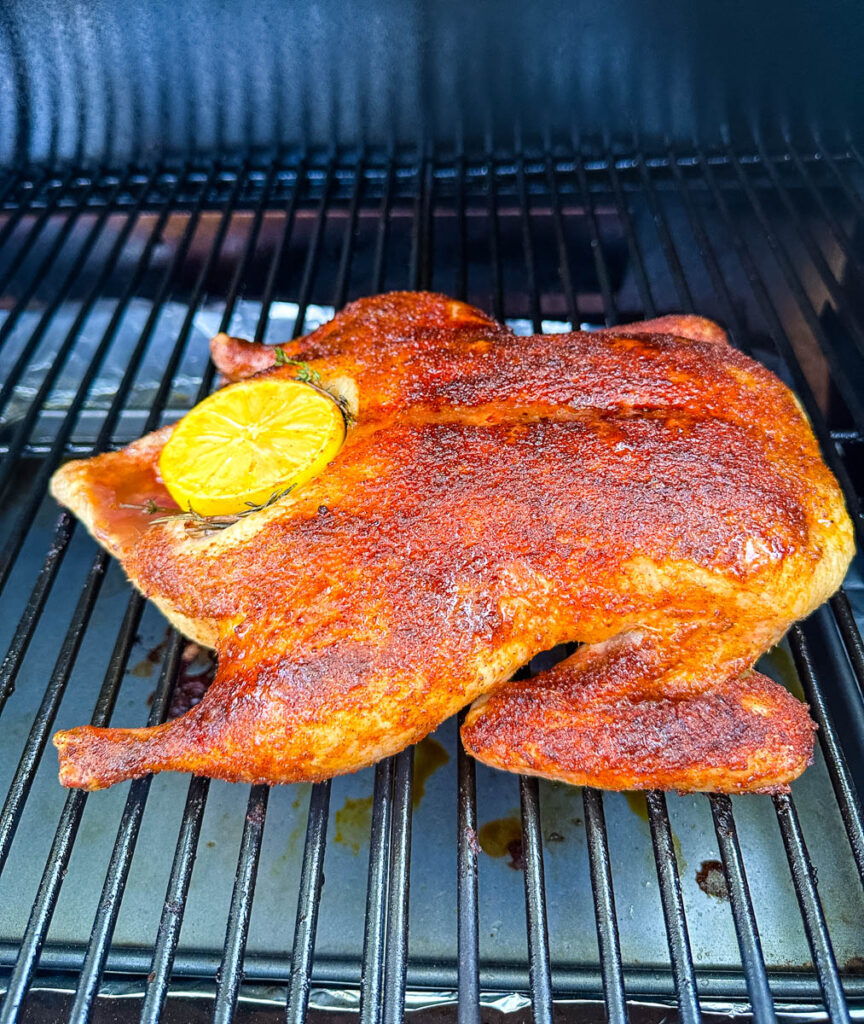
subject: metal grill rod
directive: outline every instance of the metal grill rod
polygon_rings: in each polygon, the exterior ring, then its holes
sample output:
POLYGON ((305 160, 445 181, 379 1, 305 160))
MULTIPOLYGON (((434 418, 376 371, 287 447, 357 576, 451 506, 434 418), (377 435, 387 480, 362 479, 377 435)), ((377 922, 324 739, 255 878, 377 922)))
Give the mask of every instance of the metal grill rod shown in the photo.
MULTIPOLYGON (((301 1024, 306 1019, 311 981, 320 895, 324 880, 323 869, 326 845, 331 782, 327 780, 314 786, 311 792, 297 908, 286 1014, 287 1024, 301 1024)), ((311 287, 321 248, 328 201, 335 169, 332 159, 328 168, 309 255, 298 299, 298 314, 295 320, 295 337, 303 330, 311 287)), ((349 216, 346 221, 343 241, 334 293, 334 310, 338 310, 347 292, 347 283, 353 251, 352 240, 359 200, 363 185, 363 165, 356 167, 349 216)))
POLYGON ((498 220, 497 178, 494 168, 494 159, 490 153, 487 157, 488 176, 487 185, 487 222, 489 226, 489 236, 490 258, 492 277, 492 292, 491 301, 493 318, 499 322, 503 322, 505 315, 504 309, 503 290, 502 263, 500 249, 500 236, 498 220))
MULTIPOLYGON (((754 262, 739 233, 732 222, 709 165, 701 157, 703 173, 735 247, 739 259, 746 272, 755 296, 771 328, 771 334, 779 353, 786 363, 796 380, 796 389, 810 415, 810 419, 827 461, 832 469, 839 468, 843 472, 837 474, 842 486, 844 482, 845 472, 830 439, 824 440, 827 432, 820 412, 789 340, 785 335, 779 319, 754 262)), ((843 815, 851 845, 856 844, 854 816, 843 815)), ((836 678, 842 682, 846 676, 841 671, 836 678)), ((851 636, 848 622, 846 622, 846 635, 851 636)), ((853 705, 856 696, 860 703, 860 693, 853 695, 853 705)), ((850 492, 844 487, 844 492, 849 500, 850 492)), ((823 746, 830 759, 831 750, 823 746)), ((831 773, 833 782, 837 773, 831 773)), ((843 798, 838 794, 842 808, 843 798)))
POLYGON ((292 332, 292 338, 298 338, 304 333, 306 316, 313 282, 318 262, 335 171, 335 158, 331 157, 327 165, 323 187, 316 212, 314 225, 297 299, 297 311, 292 332))
MULTIPOLYGON (((260 236, 261 225, 273 191, 278 171, 278 164, 274 161, 268 169, 259 198, 255 206, 251 226, 245 242, 242 254, 230 283, 219 327, 219 333, 225 333, 229 331, 238 299, 260 236)), ((198 404, 210 393, 215 377, 216 367, 209 359, 205 365, 202 375, 202 380, 196 395, 194 404, 198 404)))
POLYGON ((387 903, 387 873, 389 861, 389 843, 392 819, 393 758, 388 758, 375 766, 374 784, 363 949, 361 965, 361 986, 359 1012, 359 1024, 380 1024, 383 1011, 383 964, 387 903))
MULTIPOLYGON (((177 341, 173 348, 163 372, 142 432, 145 435, 158 427, 162 411, 167 402, 174 376, 187 346, 196 313, 200 305, 209 276, 221 252, 243 184, 247 180, 248 168, 245 162, 236 173, 232 187, 222 207, 217 228, 199 272, 188 301, 187 310, 177 336, 177 341)), ((202 202, 206 193, 206 187, 201 194, 202 202)))
POLYGON ((857 798, 850 772, 841 752, 838 739, 821 690, 817 684, 815 672, 801 627, 796 625, 790 630, 789 640, 798 675, 803 687, 808 705, 819 727, 819 739, 824 751, 827 766, 859 874, 864 883, 864 825, 861 808, 857 798))
MULTIPOLYGON (((475 761, 464 748, 459 737, 466 713, 464 709, 457 716, 457 946, 458 1024, 480 1024, 479 943, 478 864, 476 769, 475 761)), ((468 271, 466 245, 466 168, 464 155, 460 155, 457 161, 457 185, 454 203, 457 232, 457 248, 455 296, 459 301, 466 301, 468 284, 468 271)))
MULTIPOLYGON (((51 476, 62 460, 68 440, 113 339, 113 332, 105 331, 81 380, 62 424, 46 457, 42 461, 31 489, 30 497, 7 534, 0 557, 0 590, 3 586, 40 507, 51 476)), ((102 270, 84 300, 60 348, 64 356, 57 359, 47 375, 52 383, 46 387, 44 382, 31 404, 6 455, 4 470, 12 477, 16 471, 27 440, 53 384, 113 270, 138 216, 152 176, 141 190, 107 257, 102 270)), ((31 337, 28 347, 33 345, 31 337)))
POLYGON ((832 610, 840 627, 846 651, 849 657, 858 685, 859 694, 864 698, 864 642, 857 627, 848 597, 842 589, 831 600, 832 610))
MULTIPOLYGON (((22 177, 21 172, 16 171, 7 178, 0 193, 0 216, 6 214, 5 204, 9 199, 15 189, 19 187, 22 177)), ((17 206, 13 208, 13 215, 17 206)))
POLYGON ((403 1024, 408 946, 408 911, 412 822, 414 748, 410 747, 394 757, 393 792, 393 806, 391 826, 384 970, 382 1024, 403 1024))
MULTIPOLYGON (((218 165, 213 165, 204 181, 200 186, 177 246, 162 277, 151 302, 151 309, 130 356, 130 364, 137 368, 148 346, 164 305, 168 298, 176 274, 184 262, 199 222, 205 199, 218 173, 218 165)), ((110 446, 114 429, 135 377, 127 373, 122 378, 96 439, 96 448, 103 451, 110 446)), ((159 238, 164 227, 164 221, 158 235, 151 236, 155 241, 159 238)), ((160 213, 164 214, 171 207, 167 202, 160 213)), ((174 187, 178 186, 182 176, 178 175, 174 187)))
MULTIPOLYGON (((157 1024, 167 994, 185 909, 209 788, 209 780, 194 777, 190 783, 181 823, 152 960, 141 1015, 142 1024, 157 1024)), ((266 177, 241 256, 229 287, 219 330, 225 332, 229 329, 240 291, 254 253, 264 213, 274 186, 277 167, 273 162, 266 177)), ((213 378, 212 363, 208 362, 196 399, 196 404, 206 396, 213 378)), ((178 338, 185 337, 190 325, 184 323, 178 338)), ((207 277, 202 274, 200 280, 203 289, 207 277)))
POLYGON ((260 312, 253 341, 257 343, 263 342, 269 318, 277 275, 281 265, 285 245, 292 232, 296 211, 297 200, 302 190, 307 172, 305 154, 296 166, 294 185, 290 193, 285 212, 285 222, 274 252, 262 295, 260 312))
POLYGON ((655 189, 653 180, 648 169, 643 155, 639 153, 636 161, 644 191, 648 201, 656 231, 667 264, 670 270, 682 309, 686 312, 694 312, 695 304, 691 290, 665 215, 655 189))
MULTIPOLYGON (((816 154, 831 170, 838 183, 845 193, 859 220, 864 220, 864 202, 856 188, 851 185, 829 149, 824 144, 817 134, 814 139, 816 154)), ((856 157, 858 164, 862 163, 860 155, 856 157)), ((850 151, 854 155, 853 148, 850 146, 850 151)))
POLYGON ((602 793, 597 789, 583 788, 583 799, 587 843, 601 968, 603 979, 603 989, 607 1020, 616 1024, 623 1024, 628 1020, 614 892, 602 793))
MULTIPOLYGON (((0 230, 0 251, 2 251, 16 227, 32 208, 34 200, 41 195, 49 179, 49 175, 46 170, 32 182, 29 194, 24 202, 13 199, 15 205, 10 213, 4 209, 0 211, 8 214, 5 222, 0 230)), ((65 183, 61 182, 55 186, 55 194, 63 189, 65 183)), ((8 195, 7 191, 4 195, 4 202, 8 195)), ((65 180, 71 180, 71 176, 65 180)))
POLYGON ((384 188, 377 220, 376 242, 372 277, 374 294, 378 294, 383 291, 386 271, 386 249, 389 236, 390 218, 396 182, 396 174, 395 159, 391 154, 388 160, 384 188))
POLYGON ((590 245, 595 269, 600 285, 605 326, 610 327, 617 323, 617 308, 612 291, 608 267, 604 254, 594 204, 582 159, 577 157, 573 160, 580 193, 584 203, 585 213, 589 229, 590 245))
POLYGON ((97 599, 108 563, 108 556, 102 553, 93 563, 61 646, 52 672, 9 789, 0 817, 0 874, 3 869, 46 742, 71 674, 88 623, 97 599))
MULTIPOLYGON (((40 575, 4 662, 3 695, 0 699, 0 712, 13 688, 16 676, 33 634, 46 598, 59 566, 59 558, 48 558, 45 567, 45 575, 40 575)), ((76 415, 83 403, 96 372, 92 363, 103 358, 128 303, 141 280, 164 222, 160 216, 142 254, 138 272, 132 278, 105 331, 83 382, 76 395, 76 415)), ((130 360, 106 418, 104 426, 113 425, 99 433, 108 435, 101 443, 98 438, 93 452, 104 450, 110 438, 110 431, 122 410, 123 395, 130 386, 144 347, 140 345, 130 360)), ((23 514, 17 520, 3 553, 6 559, 0 566, 0 589, 5 586, 15 558, 32 521, 25 521, 23 514)), ((75 528, 74 519, 68 524, 61 514, 56 530, 52 547, 64 550, 75 528)), ((8 458, 0 473, 13 473, 17 465, 17 458, 8 458)), ((162 211, 163 217, 167 219, 173 194, 179 184, 179 178, 162 211)), ((42 494, 36 491, 26 509, 41 504, 42 494)), ((36 480, 43 488, 47 485, 48 474, 43 468, 36 480)), ((63 454, 58 438, 53 454, 58 463, 63 454)), ((61 430, 72 428, 68 421, 61 430)), ((166 273, 173 271, 173 263, 166 273)))
POLYGON ((468 270, 466 244, 467 227, 466 218, 466 161, 464 155, 460 153, 456 161, 456 180, 457 184, 454 200, 454 213, 457 230, 457 245, 456 276, 454 286, 455 297, 461 301, 466 301, 468 284, 468 270))
MULTIPOLYGON (((239 853, 235 882, 230 905, 223 954, 217 977, 217 989, 213 1016, 214 1024, 223 1024, 233 1017, 237 1001, 254 894, 254 882, 261 846, 269 789, 260 785, 251 787, 247 809, 247 817, 239 853)), ((261 341, 266 333, 276 275, 282 260, 283 251, 293 231, 297 202, 306 182, 305 161, 301 159, 287 205, 284 225, 274 253, 267 279, 255 336, 256 341, 261 341)), ((310 249, 307 260, 313 257, 310 249)))
MULTIPOLYGON (((804 222, 778 172, 775 160, 767 153, 760 139, 759 148, 762 164, 766 170, 776 193, 780 198, 791 224, 793 225, 835 306, 836 315, 856 344, 860 354, 864 352, 864 332, 844 300, 840 283, 829 266, 823 253, 810 230, 804 222)), ((808 304, 812 307, 814 302, 808 297, 808 304)), ((843 364, 849 366, 848 358, 843 364)))
MULTIPOLYGON (((615 1024, 625 1024, 628 1018, 615 899, 602 792, 585 787, 583 791, 584 818, 601 967, 607 1020, 615 1024)), ((550 192, 559 258, 559 270, 566 299, 568 316, 575 331, 582 320, 572 290, 572 275, 563 226, 563 220, 555 171, 551 161, 546 160, 546 176, 550 192)), ((583 175, 577 174, 583 205, 591 223, 591 239, 595 261, 603 275, 607 273, 590 199, 582 185, 583 175)), ((616 314, 610 293, 610 305, 604 306, 607 326, 616 314)))
POLYGON ((536 778, 519 776, 522 837, 522 855, 524 863, 524 876, 528 941, 529 974, 533 1019, 536 1024, 551 1024, 553 1016, 551 969, 545 895, 545 882, 540 824, 539 788, 536 778))
MULTIPOLYGON (((776 336, 772 333, 781 355, 788 356, 787 349, 791 350, 791 345, 783 334, 779 319, 774 323, 776 314, 750 255, 729 216, 728 210, 717 186, 710 165, 700 152, 699 165, 717 206, 720 211, 729 234, 752 288, 764 311, 768 314, 773 326, 779 330, 776 336)), ((810 939, 811 930, 807 922, 807 915, 813 911, 802 897, 802 893, 809 894, 812 890, 812 896, 818 905, 818 898, 808 863, 801 860, 801 848, 792 841, 792 834, 781 817, 781 830, 790 863, 805 888, 801 889, 796 885, 796 889, 810 939)), ((831 991, 831 972, 826 973, 826 962, 836 975, 837 971, 830 945, 820 951, 825 955, 817 956, 814 949, 815 963, 823 991, 831 991)), ((793 373, 803 374, 793 357, 793 362, 789 365, 793 373)), ((706 239, 706 252, 713 252, 706 239)), ((814 420, 814 428, 818 429, 818 421, 814 420)), ((812 933, 818 936, 818 929, 812 933)))
MULTIPOLYGON (((673 972, 675 978, 679 1012, 685 1024, 694 1024, 701 1020, 692 956, 683 905, 679 874, 674 856, 670 822, 663 794, 651 792, 646 795, 651 831, 673 972)), ((627 231, 628 245, 633 260, 637 283, 644 310, 649 318, 655 316, 657 311, 650 289, 641 248, 638 242, 614 162, 610 160, 608 164, 617 211, 627 231)), ((613 309, 608 313, 617 319, 617 311, 613 309)))
POLYGON ((414 231, 412 235, 412 243, 409 270, 409 278, 412 288, 419 290, 429 289, 431 280, 431 255, 433 244, 433 225, 432 210, 434 177, 432 161, 428 157, 420 156, 417 173, 418 185, 414 216, 414 231))
POLYGON ((64 558, 75 524, 73 517, 65 510, 58 518, 53 541, 25 605, 24 610, 0 667, 0 714, 13 691, 19 668, 28 648, 57 572, 64 558))
MULTIPOLYGON (((858 192, 849 182, 846 175, 829 151, 817 140, 816 148, 818 157, 828 166, 850 205, 851 205, 859 222, 864 221, 864 204, 858 192)), ((842 243, 849 254, 854 253, 854 244, 847 234, 843 231, 842 243)), ((797 151, 791 146, 790 150, 798 160, 797 151)), ((856 159, 861 163, 860 154, 856 159)), ((842 230, 838 223, 838 231, 842 230)), ((855 260, 856 266, 861 265, 855 260)))
POLYGON ((48 170, 44 170, 31 181, 26 201, 22 201, 12 193, 18 191, 23 185, 27 184, 29 179, 19 172, 13 175, 4 187, 3 195, 0 204, 0 215, 7 215, 6 220, 0 232, 0 251, 17 225, 31 207, 34 201, 41 193, 49 179, 49 174, 48 170), (14 204, 11 210, 6 209, 5 204, 8 200, 14 204))
MULTIPOLYGON (((829 605, 842 638, 845 652, 849 659, 855 681, 848 689, 852 698, 851 705, 854 727, 858 736, 864 738, 864 644, 847 595, 842 586, 829 600, 829 605)), ((841 672, 841 676, 845 679, 845 672, 841 672)))
MULTIPOLYGON (((631 255, 631 264, 636 280, 637 290, 641 300, 644 314, 649 319, 657 316, 657 308, 650 285, 641 246, 621 184, 618 170, 613 157, 607 153, 606 160, 606 168, 612 187, 617 212, 624 227, 628 249, 631 255)), ((580 162, 584 159, 580 154, 580 162)))
POLYGON ((319 904, 324 880, 323 872, 331 789, 330 779, 313 786, 310 799, 306 836, 302 863, 286 1013, 287 1024, 301 1024, 306 1018, 310 990, 319 904))
POLYGON ((810 945, 826 1005, 833 1024, 847 1024, 851 1020, 824 915, 818 896, 813 870, 806 847, 795 807, 790 795, 780 795, 773 799, 794 885, 801 909, 808 941, 810 945))
POLYGON ((732 343, 740 348, 744 343, 745 333, 743 324, 705 228, 698 214, 685 178, 675 155, 670 151, 667 155, 668 163, 672 171, 677 188, 677 194, 682 199, 690 227, 693 233, 699 255, 710 276, 713 288, 720 297, 732 343))
MULTIPOLYGON (((0 294, 5 294, 8 285, 20 268, 48 221, 55 211, 60 201, 66 194, 75 176, 74 170, 69 170, 39 213, 14 258, 0 276, 0 294)), ((24 205, 11 216, 0 232, 0 249, 4 246, 11 232, 30 207, 29 203, 24 205)), ((34 187, 30 202, 42 193, 42 182, 46 181, 44 175, 42 181, 34 187)))
MULTIPOLYGON (((535 1024, 552 1024, 552 987, 540 814, 539 789, 536 778, 521 776, 520 781, 520 795, 529 967, 533 1017, 535 1024)), ((524 268, 533 330, 539 334, 542 324, 539 295, 537 288, 533 243, 531 233, 529 199, 526 187, 524 161, 517 163, 517 194, 519 198, 524 268)))
POLYGON ((679 875, 665 797, 663 793, 653 791, 646 794, 650 828, 673 971, 675 977, 679 1014, 684 1024, 692 1024, 702 1021, 679 875))
POLYGON ((214 1024, 229 1024, 234 1015, 243 974, 243 963, 262 839, 270 790, 268 786, 259 784, 251 787, 247 805, 245 819, 220 966, 216 975, 217 986, 213 1017, 214 1024))
POLYGON ((847 143, 848 153, 852 155, 859 168, 864 169, 864 159, 858 146, 853 138, 847 137, 847 143))
MULTIPOLYGON (((70 1023, 83 1024, 90 1019, 94 999, 102 977, 128 874, 153 776, 149 775, 132 782, 123 812, 107 870, 103 887, 69 1017, 70 1023)), ((183 640, 176 632, 172 632, 167 644, 160 675, 147 725, 155 726, 164 720, 179 666, 183 640)))
MULTIPOLYGON (((393 813, 393 800, 394 758, 389 758, 376 766, 374 787, 366 902, 359 1015, 361 1024, 379 1024, 383 1016, 384 995, 383 982, 390 843, 393 813)), ((375 253, 373 264, 372 288, 375 294, 383 291, 386 271, 386 255, 390 218, 396 178, 395 160, 391 154, 388 160, 384 189, 378 214, 375 253)))
POLYGON ((537 284, 534 249, 531 233, 530 201, 525 179, 525 163, 524 158, 517 165, 516 173, 517 187, 520 209, 520 218, 522 237, 523 257, 531 323, 533 332, 539 334, 542 330, 542 319, 539 294, 537 284))
POLYGON ((179 834, 156 939, 146 990, 140 1017, 142 1024, 157 1024, 162 1015, 168 992, 168 985, 181 929, 192 871, 194 865, 203 817, 211 780, 203 777, 194 777, 190 782, 184 807, 179 834))
POLYGON ((776 1017, 773 999, 769 985, 761 943, 733 815, 732 802, 728 796, 713 794, 709 799, 738 941, 754 1019, 762 1024, 772 1024, 776 1017))
MULTIPOLYGON (((104 431, 110 440, 110 427, 119 415, 122 408, 122 395, 136 372, 144 347, 140 343, 136 349, 126 368, 123 379, 111 407, 107 413, 105 426, 109 427, 108 431, 104 431)), ((166 201, 163 212, 165 219, 170 211, 172 198, 179 186, 181 178, 175 180, 174 187, 166 201)), ((106 337, 112 337, 117 324, 122 313, 116 310, 106 331, 106 337)), ((187 224, 184 237, 181 241, 181 247, 185 240, 187 247, 196 223, 191 217, 187 224)), ((160 217, 148 242, 153 243, 161 231, 161 227, 164 222, 164 218, 160 217)), ((113 931, 113 920, 108 919, 105 924, 109 930, 109 934, 103 938, 106 947, 103 955, 103 967, 104 965, 104 955, 107 955, 107 945, 110 941, 110 931, 113 931)), ((165 272, 165 279, 171 280, 178 265, 178 260, 173 260, 165 272)), ((126 299, 130 298, 137 283, 138 274, 130 285, 126 299)), ((94 566, 101 564, 107 557, 100 551, 94 562, 94 566)), ((130 837, 133 849, 138 827, 134 825, 134 834, 130 837)), ((143 262, 148 250, 152 251, 152 245, 148 244, 142 256, 143 262)), ((125 872, 120 877, 121 895, 122 893, 122 886, 125 882, 125 872)), ((164 299, 164 289, 160 289, 163 294, 163 298, 159 300, 160 304, 164 299)), ((94 949, 92 940, 88 951, 94 949)), ((203 201, 203 193, 199 198, 199 202, 203 201)), ((97 441, 96 450, 99 446, 97 441)), ((101 973, 101 966, 98 973, 101 973)), ((123 299, 120 304, 123 305, 123 299)))
POLYGON ((858 429, 864 430, 864 377, 850 360, 841 360, 832 341, 823 328, 798 274, 792 266, 789 258, 773 230, 762 203, 733 151, 728 148, 727 153, 729 161, 748 200, 776 261, 779 265, 790 290, 812 334, 816 338, 832 372, 833 379, 858 429))
POLYGON ((463 710, 457 720, 457 894, 458 1018, 459 1024, 480 1024, 479 946, 478 867, 477 838, 476 765, 458 739, 465 715, 463 710))
POLYGON ((647 198, 657 236, 676 291, 677 301, 685 313, 695 313, 695 302, 664 211, 656 190, 653 179, 646 164, 644 156, 640 153, 636 162, 639 172, 643 193, 647 198))
MULTIPOLYGON (((28 922, 20 946, 19 954, 11 974, 5 1000, 0 1009, 0 1024, 16 1024, 51 921, 88 796, 87 791, 73 790, 68 793, 28 922)), ((93 726, 104 726, 110 720, 144 607, 144 599, 134 592, 128 605, 90 722, 93 726)))
MULTIPOLYGON (((787 139, 786 145, 799 177, 819 210, 820 214, 840 247, 846 254, 849 265, 854 267, 859 276, 864 275, 864 268, 854 252, 854 244, 845 229, 830 208, 824 196, 815 183, 810 170, 793 143, 787 139)), ((846 198, 854 204, 849 186, 844 175, 837 175, 837 181, 846 198)))
MULTIPOLYGON (((711 807, 730 898, 730 902, 742 959, 742 967, 746 976, 755 1020, 769 1024, 776 1019, 756 922, 738 842, 731 800, 711 797, 711 807)), ((651 205, 654 221, 679 300, 685 312, 694 312, 693 295, 687 282, 682 261, 678 255, 663 207, 656 193, 653 180, 641 154, 638 162, 642 185, 651 205)), ((703 238, 703 259, 714 254, 704 237, 703 238)), ((724 281, 719 293, 728 294, 724 281)), ((680 169, 675 165, 680 178, 680 169)))
POLYGON ((582 319, 573 285, 573 277, 564 230, 564 222, 555 164, 548 152, 544 159, 545 179, 549 193, 555 239, 558 255, 558 263, 559 277, 565 301, 565 307, 573 331, 578 330, 582 319))
POLYGON ((340 310, 346 304, 348 293, 349 279, 354 250, 354 235, 356 230, 360 205, 363 194, 365 182, 365 153, 361 150, 355 166, 355 183, 350 201, 337 274, 337 283, 334 296, 334 310, 340 310))
MULTIPOLYGON (((394 756, 393 807, 391 825, 383 986, 383 1024, 401 1024, 404 1013, 408 947, 410 870, 413 799, 414 748, 410 747, 394 756)), ((428 288, 431 283, 432 226, 431 220, 433 180, 430 163, 421 155, 417 168, 417 192, 412 229, 410 268, 411 287, 428 288)))
MULTIPOLYGON (((39 287, 44 283, 69 236, 83 214, 87 211, 88 203, 96 188, 97 179, 94 175, 83 190, 74 208, 66 214, 62 225, 38 267, 31 275, 0 327, 0 348, 2 348, 39 287)), ((111 191, 99 215, 89 231, 84 243, 57 294, 48 305, 40 320, 40 326, 34 334, 40 339, 54 311, 65 296, 97 239, 107 219, 112 204, 125 180, 130 176, 128 172, 124 180, 119 180, 111 191)), ((14 364, 0 390, 0 409, 4 408, 11 390, 17 382, 22 368, 28 360, 30 347, 35 348, 35 342, 30 341, 14 364)))

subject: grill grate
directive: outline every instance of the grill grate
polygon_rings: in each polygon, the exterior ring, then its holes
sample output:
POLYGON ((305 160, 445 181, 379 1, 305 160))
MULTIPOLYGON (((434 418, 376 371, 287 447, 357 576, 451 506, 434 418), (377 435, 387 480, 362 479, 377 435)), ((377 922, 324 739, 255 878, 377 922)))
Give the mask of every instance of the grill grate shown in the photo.
POLYGON ((553 1020, 553 997, 603 998, 608 1019, 623 1023, 638 999, 675 1000, 681 1020, 695 1023, 707 1001, 735 1000, 764 1023, 791 1005, 821 1006, 838 1023, 863 1004, 864 827, 854 784, 864 778, 864 651, 854 613, 863 606, 856 580, 787 638, 797 677, 819 726, 821 760, 790 795, 773 798, 774 830, 784 849, 799 916, 779 928, 805 934, 810 960, 763 950, 768 911, 753 878, 772 798, 690 797, 694 815, 708 810, 730 905, 713 903, 707 920, 732 917, 739 962, 719 965, 695 947, 690 933, 702 928, 683 878, 675 829, 684 798, 647 795, 647 822, 666 941, 654 962, 636 954, 620 891, 630 892, 618 800, 585 789, 580 804, 598 955, 589 961, 572 957, 549 919, 574 893, 543 876, 557 838, 543 824, 551 789, 523 777, 518 787, 527 957, 496 960, 484 933, 490 912, 485 859, 477 840, 483 793, 503 791, 513 780, 483 772, 455 745, 455 852, 437 898, 456 906, 444 956, 417 956, 409 940, 426 926, 411 915, 410 880, 430 841, 448 847, 449 834, 411 835, 415 807, 422 791, 413 749, 377 766, 372 774, 364 919, 351 955, 315 954, 322 892, 363 882, 324 877, 335 843, 330 781, 309 789, 291 948, 249 949, 259 871, 273 869, 264 832, 280 793, 252 786, 244 808, 207 779, 159 779, 156 812, 149 777, 95 798, 58 789, 47 744, 59 721, 84 719, 80 661, 108 648, 91 722, 163 720, 185 651, 177 633, 167 639, 149 713, 128 669, 151 612, 115 575, 116 569, 46 497, 47 480, 65 456, 111 449, 178 415, 213 388, 205 335, 228 329, 270 341, 298 335, 350 298, 395 287, 432 287, 470 300, 527 331, 619 322, 672 310, 704 312, 726 323, 734 343, 769 364, 795 387, 848 501, 862 543, 864 312, 857 298, 864 269, 864 160, 855 146, 832 154, 815 144, 809 151, 640 154, 588 161, 569 151, 472 163, 460 157, 307 154, 261 167, 249 163, 88 174, 12 174, 0 186, 0 285, 6 318, 0 323, 2 547, 0 561, 8 650, 0 668, 0 729, 8 790, 0 821, 0 905, 1 966, 7 989, 0 1021, 23 1020, 29 993, 46 986, 64 990, 62 1013, 85 1022, 115 975, 141 978, 134 1014, 155 1023, 182 975, 201 979, 215 1021, 230 1021, 247 986, 261 980, 283 985, 287 1020, 304 1021, 313 987, 329 983, 357 992, 356 1010, 364 1024, 402 1020, 407 988, 457 989, 460 1022, 480 1021, 479 993, 526 990, 537 1022, 553 1020), (208 814, 219 811, 234 829, 234 882, 212 900, 224 909, 224 940, 206 949, 185 945, 183 928, 208 814), (77 942, 50 931, 78 850, 92 841, 94 827, 111 852, 93 865, 98 893, 77 942), (173 857, 160 876, 164 902, 132 883, 149 827, 173 857), (151 943, 117 941, 124 896, 152 908, 151 943), (19 863, 37 858, 35 876, 19 863), (25 892, 14 881, 37 879, 25 892))

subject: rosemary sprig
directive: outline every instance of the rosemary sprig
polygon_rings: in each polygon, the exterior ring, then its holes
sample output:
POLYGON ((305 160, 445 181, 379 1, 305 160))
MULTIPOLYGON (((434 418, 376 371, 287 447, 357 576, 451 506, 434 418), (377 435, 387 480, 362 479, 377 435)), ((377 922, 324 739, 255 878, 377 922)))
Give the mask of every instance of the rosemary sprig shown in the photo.
POLYGON ((149 515, 165 513, 150 522, 149 526, 175 521, 183 521, 186 531, 191 534, 204 535, 224 529, 249 516, 270 507, 293 490, 296 485, 292 485, 282 490, 275 492, 263 503, 245 502, 246 508, 236 513, 213 516, 206 516, 194 510, 190 503, 186 510, 173 510, 158 506, 152 499, 148 499, 142 506, 128 505, 120 505, 125 508, 134 508, 149 515))
POLYGON ((118 503, 118 507, 142 512, 149 515, 153 515, 161 512, 162 513, 172 514, 175 511, 169 507, 159 506, 152 498, 148 498, 143 505, 132 504, 128 503, 118 503))
POLYGON ((351 426, 356 422, 356 418, 352 412, 345 397, 337 394, 321 385, 321 374, 305 362, 288 357, 281 347, 275 345, 275 357, 277 366, 288 365, 298 367, 298 372, 295 379, 303 383, 307 383, 325 393, 335 401, 339 407, 345 421, 346 428, 351 426))
POLYGON ((309 366, 306 362, 290 358, 281 347, 275 346, 275 365, 279 366, 288 365, 298 367, 298 372, 296 376, 297 380, 304 383, 317 383, 321 381, 321 376, 319 372, 309 366))

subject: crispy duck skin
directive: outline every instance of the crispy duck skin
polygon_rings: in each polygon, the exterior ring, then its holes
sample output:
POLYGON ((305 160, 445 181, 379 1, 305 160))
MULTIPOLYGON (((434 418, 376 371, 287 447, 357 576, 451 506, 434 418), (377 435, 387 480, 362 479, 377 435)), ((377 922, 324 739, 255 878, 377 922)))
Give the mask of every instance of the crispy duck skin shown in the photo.
MULTIPOLYGON (((499 767, 602 785, 649 785, 679 789, 778 790, 802 772, 812 752, 812 727, 805 707, 768 680, 749 672, 756 659, 839 586, 853 553, 852 529, 839 492, 794 396, 769 371, 728 346, 721 328, 699 317, 675 317, 592 333, 519 337, 469 306, 429 293, 397 293, 353 302, 329 324, 281 347, 351 399, 358 417, 340 453, 320 477, 225 530, 201 536, 177 520, 155 524, 141 506, 171 504, 156 469, 170 426, 116 452, 65 465, 54 477, 52 491, 122 563, 132 582, 188 637, 218 650, 218 676, 200 704, 175 721, 149 729, 78 728, 56 734, 63 784, 94 789, 153 771, 174 770, 251 783, 317 780, 364 767, 421 739, 459 708, 492 691, 469 715, 464 740, 477 757, 499 767), (527 683, 501 685, 537 653, 574 639, 585 645, 569 663, 527 683)), ((296 366, 276 365, 272 349, 221 336, 213 340, 213 361, 228 380, 255 373, 295 376, 296 366)))
POLYGON ((609 790, 662 789, 717 792, 780 792, 812 762, 814 726, 800 701, 768 677, 748 670, 733 678, 718 678, 709 689, 692 695, 663 695, 663 674, 676 666, 666 663, 650 636, 637 632, 620 635, 609 642, 581 647, 573 656, 539 677, 512 683, 476 700, 461 730, 463 744, 474 757, 493 767, 609 790))

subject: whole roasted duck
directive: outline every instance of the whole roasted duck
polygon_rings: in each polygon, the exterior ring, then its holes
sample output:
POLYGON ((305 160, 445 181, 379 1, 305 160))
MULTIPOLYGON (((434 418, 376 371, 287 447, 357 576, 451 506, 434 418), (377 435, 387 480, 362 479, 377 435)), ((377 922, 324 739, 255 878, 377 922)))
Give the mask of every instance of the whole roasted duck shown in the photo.
MULTIPOLYGON (((719 327, 698 317, 677 316, 600 332, 518 337, 474 308, 433 294, 397 293, 355 302, 317 331, 282 347, 290 358, 304 361, 351 404, 357 417, 338 456, 318 478, 223 530, 191 530, 182 518, 154 524, 146 509, 171 503, 157 473, 158 456, 173 427, 164 428, 117 452, 64 465, 51 488, 183 634, 218 651, 218 676, 200 704, 175 721, 147 729, 78 728, 56 734, 63 784, 94 789, 150 772, 174 769, 229 780, 270 783, 315 780, 357 770, 414 743, 475 698, 462 737, 475 757, 497 767, 608 788, 666 787, 680 790, 777 791, 802 772, 812 756, 813 728, 805 706, 751 667, 793 623, 823 602, 840 584, 853 552, 852 530, 841 496, 796 399, 773 374, 729 346, 719 327), (568 661, 527 681, 507 681, 538 653, 570 640, 583 644, 568 661)), ((275 365, 274 349, 219 335, 212 343, 213 360, 229 381, 259 374, 297 375, 294 364, 275 365)))

